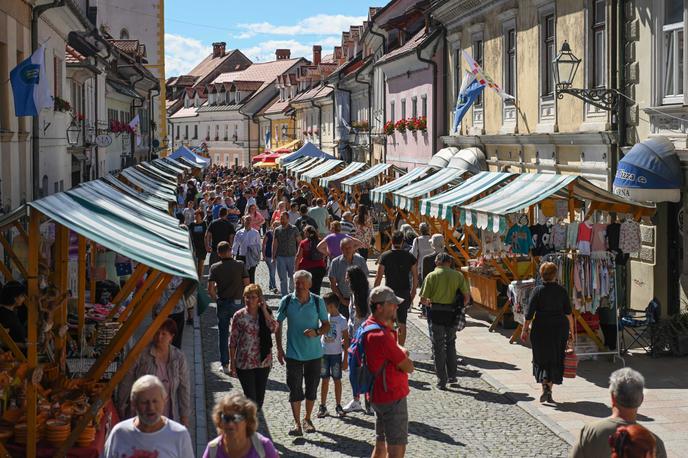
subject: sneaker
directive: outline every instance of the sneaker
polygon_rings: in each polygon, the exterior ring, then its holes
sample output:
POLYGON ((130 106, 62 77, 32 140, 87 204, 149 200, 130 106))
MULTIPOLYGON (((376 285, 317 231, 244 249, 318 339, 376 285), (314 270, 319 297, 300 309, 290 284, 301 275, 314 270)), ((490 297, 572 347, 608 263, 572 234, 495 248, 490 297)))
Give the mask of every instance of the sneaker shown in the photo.
POLYGON ((222 365, 221 371, 223 372, 223 373, 228 375, 230 372, 229 364, 225 365, 222 365))
POLYGON ((443 391, 447 391, 447 389, 446 384, 442 383, 438 383, 437 386, 438 389, 443 391))
POLYGON ((335 410, 338 417, 342 417, 345 416, 345 412, 341 405, 338 404, 335 410))
POLYGON ((357 411, 362 411, 363 409, 359 401, 355 399, 353 399, 342 409, 347 413, 357 411))
POLYGON ((448 379, 448 383, 451 384, 456 383, 458 382, 457 377, 449 377, 448 379))
POLYGON ((325 405, 320 405, 317 415, 318 418, 323 418, 327 416, 328 415, 328 411, 325 405))

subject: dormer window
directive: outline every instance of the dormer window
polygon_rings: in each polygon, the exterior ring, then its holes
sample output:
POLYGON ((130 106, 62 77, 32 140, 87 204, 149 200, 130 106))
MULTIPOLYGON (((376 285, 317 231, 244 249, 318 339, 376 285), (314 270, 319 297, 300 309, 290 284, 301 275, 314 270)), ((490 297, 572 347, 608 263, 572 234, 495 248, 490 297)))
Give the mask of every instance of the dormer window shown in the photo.
POLYGON ((238 104, 240 103, 241 97, 240 95, 241 91, 236 91, 235 98, 235 103, 238 104))

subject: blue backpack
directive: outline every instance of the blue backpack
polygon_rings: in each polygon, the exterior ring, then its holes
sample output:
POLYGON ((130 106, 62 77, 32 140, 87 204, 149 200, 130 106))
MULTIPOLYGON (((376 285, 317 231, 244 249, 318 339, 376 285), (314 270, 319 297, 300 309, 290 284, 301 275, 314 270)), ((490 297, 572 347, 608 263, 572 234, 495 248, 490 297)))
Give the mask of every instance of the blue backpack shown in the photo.
POLYGON ((348 351, 348 358, 350 377, 352 388, 354 394, 372 394, 374 383, 376 378, 382 375, 383 379, 383 389, 387 392, 385 369, 387 362, 386 360, 379 370, 374 375, 369 369, 365 350, 364 341, 365 335, 369 332, 383 329, 379 324, 370 324, 358 328, 350 344, 348 351))

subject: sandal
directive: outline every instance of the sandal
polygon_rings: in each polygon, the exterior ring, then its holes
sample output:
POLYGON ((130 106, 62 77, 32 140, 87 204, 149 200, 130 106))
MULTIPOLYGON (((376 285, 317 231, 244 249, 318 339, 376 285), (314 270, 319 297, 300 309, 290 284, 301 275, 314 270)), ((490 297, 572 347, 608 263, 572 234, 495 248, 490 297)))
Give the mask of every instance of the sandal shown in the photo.
POLYGON ((302 423, 303 429, 306 433, 314 433, 317 431, 316 430, 311 420, 308 420, 304 419, 302 423))
POLYGON ((288 431, 288 435, 291 436, 295 436, 299 437, 303 436, 303 432, 301 429, 301 428, 294 427, 288 431))

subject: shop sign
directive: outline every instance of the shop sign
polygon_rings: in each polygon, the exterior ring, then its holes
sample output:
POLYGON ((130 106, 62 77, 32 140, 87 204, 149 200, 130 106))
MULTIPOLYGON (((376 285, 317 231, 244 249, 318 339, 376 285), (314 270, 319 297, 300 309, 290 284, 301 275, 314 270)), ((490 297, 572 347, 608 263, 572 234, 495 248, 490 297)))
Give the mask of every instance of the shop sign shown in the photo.
POLYGON ((95 142, 98 147, 102 147, 105 148, 111 145, 113 140, 111 136, 107 134, 103 134, 96 136, 95 141, 95 142))

